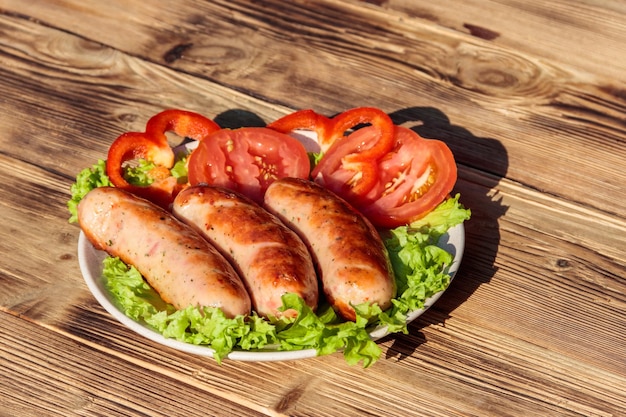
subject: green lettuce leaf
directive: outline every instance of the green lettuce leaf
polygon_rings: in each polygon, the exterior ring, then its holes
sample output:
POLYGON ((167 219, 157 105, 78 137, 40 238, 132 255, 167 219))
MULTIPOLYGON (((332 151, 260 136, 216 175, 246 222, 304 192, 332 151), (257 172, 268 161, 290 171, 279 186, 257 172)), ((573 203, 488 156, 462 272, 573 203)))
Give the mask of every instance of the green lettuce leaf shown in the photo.
POLYGON ((309 161, 310 163, 311 169, 312 171, 319 162, 323 156, 322 152, 317 153, 315 152, 308 152, 309 161))
POLYGON ((450 276, 448 272, 453 260, 453 256, 437 245, 440 238, 451 228, 469 219, 472 211, 463 207, 459 202, 460 197, 457 193, 455 197, 447 199, 423 218, 413 223, 390 230, 385 243, 396 280, 399 295, 392 301, 394 307, 379 315, 379 324, 387 325, 390 332, 407 332, 406 325, 406 316, 412 311, 423 308, 426 300, 435 294, 446 289, 450 282, 450 276))
POLYGON ((187 156, 183 154, 179 156, 179 157, 170 171, 172 175, 176 178, 178 182, 183 184, 188 182, 187 156))
POLYGON ((99 161, 90 168, 86 168, 79 172, 74 183, 71 185, 70 190, 71 197, 67 204, 70 215, 69 222, 73 223, 77 222, 77 210, 78 204, 87 193, 93 189, 99 187, 112 185, 106 173, 106 162, 103 160, 97 160, 99 161))
POLYGON ((138 186, 147 186, 153 183, 154 179, 150 177, 149 172, 157 167, 153 162, 143 159, 138 159, 135 164, 125 167, 123 174, 125 180, 130 184, 138 186))

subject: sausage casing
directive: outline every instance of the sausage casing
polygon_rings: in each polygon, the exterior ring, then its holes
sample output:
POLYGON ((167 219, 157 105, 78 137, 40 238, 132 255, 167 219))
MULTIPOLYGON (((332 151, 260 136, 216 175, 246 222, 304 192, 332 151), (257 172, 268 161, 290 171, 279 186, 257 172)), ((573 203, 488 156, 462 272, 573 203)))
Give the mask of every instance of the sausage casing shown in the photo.
POLYGON ((191 227, 176 219, 168 212, 148 201, 114 187, 101 187, 90 191, 80 202, 78 208, 78 220, 81 228, 90 242, 97 248, 135 267, 163 300, 178 309, 194 306, 220 307, 226 316, 248 315, 251 310, 251 302, 243 283, 232 266, 216 249, 191 227))
POLYGON ((266 191, 264 203, 266 208, 299 234, 311 252, 327 299, 336 311, 347 320, 355 320, 355 312, 351 306, 363 303, 376 303, 384 310, 391 306, 391 301, 396 293, 396 287, 385 247, 380 236, 371 223, 345 201, 326 189, 313 182, 292 178, 284 178, 273 182, 266 191))
POLYGON ((180 193, 174 201, 173 212, 176 217, 193 226, 208 240, 215 245, 234 266, 245 283, 252 301, 253 309, 261 316, 270 316, 293 315, 294 311, 280 312, 282 294, 294 293, 300 296, 314 311, 317 307, 319 288, 314 266, 307 248, 298 235, 262 207, 241 195, 220 187, 199 185, 187 188, 180 193))

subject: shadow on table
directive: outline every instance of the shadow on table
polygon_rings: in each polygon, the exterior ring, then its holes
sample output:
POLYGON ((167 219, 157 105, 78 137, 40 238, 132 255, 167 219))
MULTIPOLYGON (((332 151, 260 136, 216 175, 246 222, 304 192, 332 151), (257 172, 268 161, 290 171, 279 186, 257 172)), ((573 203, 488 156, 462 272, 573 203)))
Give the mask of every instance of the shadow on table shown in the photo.
POLYGON ((223 128, 232 129, 243 127, 262 127, 266 126, 266 122, 264 120, 254 113, 249 111, 238 109, 231 109, 218 114, 214 119, 214 121, 223 128))
POLYGON ((465 250, 461 266, 449 288, 433 307, 409 325, 409 335, 401 334, 390 336, 394 339, 386 357, 396 357, 400 360, 412 354, 420 344, 426 341, 421 329, 432 324, 439 324, 445 321, 453 311, 467 300, 479 286, 490 281, 496 270, 494 264, 500 242, 499 218, 504 215, 507 209, 493 192, 501 178, 506 176, 508 165, 508 158, 506 150, 499 140, 474 136, 468 129, 450 124, 447 116, 439 110, 431 107, 412 107, 389 113, 395 124, 407 126, 425 138, 434 138, 444 141, 450 148, 455 156, 459 170, 459 179, 453 193, 461 193, 461 203, 472 210, 472 218, 465 223, 466 235, 465 250))

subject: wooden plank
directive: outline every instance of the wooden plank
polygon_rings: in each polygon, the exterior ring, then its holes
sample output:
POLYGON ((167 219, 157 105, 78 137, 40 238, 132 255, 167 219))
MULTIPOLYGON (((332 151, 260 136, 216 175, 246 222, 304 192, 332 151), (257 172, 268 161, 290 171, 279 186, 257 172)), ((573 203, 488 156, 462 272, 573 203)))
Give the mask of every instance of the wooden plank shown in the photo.
POLYGON ((16 417, 30 417, 35 415, 56 416, 135 416, 158 415, 176 416, 211 415, 251 416, 272 415, 263 410, 246 408, 243 404, 235 404, 223 395, 172 376, 162 371, 150 376, 144 364, 130 361, 100 349, 95 348, 87 341, 76 341, 31 322, 0 311, 0 337, 3 342, 0 347, 0 415, 16 417))
MULTIPOLYGON (((89 356, 81 360, 82 368, 100 364, 100 350, 109 357, 106 375, 133 374, 124 368, 134 364, 153 374, 154 385, 149 388, 155 393, 191 383, 195 386, 226 397, 232 401, 249 401, 256 404, 253 408, 270 407, 268 414, 305 415, 376 414, 385 410, 390 415, 448 415, 452 412, 463 414, 499 415, 505 410, 516 415, 551 412, 561 415, 610 415, 625 410, 620 388, 624 378, 570 361, 562 356, 499 334, 493 334, 470 323, 448 318, 444 324, 436 323, 445 317, 431 314, 428 326, 422 328, 423 334, 397 337, 391 347, 385 342, 387 359, 366 370, 355 368, 346 369, 339 355, 302 361, 279 363, 251 363, 227 362, 219 366, 208 360, 183 354, 137 339, 99 309, 84 304, 73 309, 76 314, 60 331, 72 339, 79 338, 71 343, 89 345, 76 350, 89 356), (426 401, 436 404, 432 410, 421 410, 418 405, 426 401), (379 398, 378 407, 367 401, 367 397, 379 398), (569 398, 567 403, 559 404, 558 398, 569 398), (283 378, 287 374, 296 376, 288 381, 283 378), (485 412, 484 404, 489 404, 491 412, 485 412), (381 377, 386 381, 386 387, 380 386, 381 377)), ((135 407, 150 407, 143 398, 135 407)), ((68 340, 62 344, 67 349, 68 340)))
MULTIPOLYGON (((294 362, 264 363, 226 362, 220 367, 210 360, 179 353, 136 338, 99 309, 84 305, 73 307, 76 316, 59 331, 66 337, 62 343, 55 342, 61 335, 51 335, 51 347, 34 349, 33 357, 46 354, 54 358, 57 346, 74 345, 81 365, 73 374, 89 392, 98 392, 100 384, 115 384, 118 373, 122 375, 122 385, 127 378, 142 380, 141 374, 151 373, 154 383, 148 389, 157 397, 161 391, 169 391, 168 400, 190 384, 208 393, 191 396, 199 402, 212 394, 275 415, 377 415, 384 411, 393 416, 469 414, 499 415, 506 410, 514 415, 554 413, 560 415, 618 415, 625 408, 620 388, 624 378, 570 361, 562 356, 499 334, 492 334, 467 322, 447 318, 445 325, 436 323, 443 316, 431 315, 429 326, 422 328, 423 334, 397 337, 391 346, 385 341, 386 359, 367 370, 346 367, 339 355, 294 362), (432 409, 423 410, 418 405, 427 402, 433 404, 432 409), (75 376, 90 372, 96 374, 90 378, 75 376), (569 402, 560 404, 558 399, 566 396, 569 402), (107 365, 99 371, 103 359, 107 365), (285 381, 286 374, 295 376, 285 381), (372 402, 366 398, 378 398, 372 402)), ((125 398, 114 407, 150 408, 151 397, 125 398)), ((66 384, 66 367, 49 360, 50 369, 56 369, 56 381, 66 384)), ((114 385, 98 396, 110 396, 117 389, 114 385)), ((42 366, 37 358, 23 366, 42 366)), ((11 363, 24 364, 26 359, 12 358, 11 363)), ((7 368, 10 376, 16 365, 7 368)), ((189 415, 201 415, 194 410, 189 415)))
POLYGON ((613 59, 616 51, 624 49, 619 40, 626 36, 626 26, 624 18, 626 8, 623 2, 618 0, 555 0, 548 3, 538 0, 521 1, 517 0, 469 0, 461 3, 453 0, 445 0, 434 2, 416 2, 409 0, 388 0, 379 2, 386 11, 405 14, 410 17, 432 21, 438 25, 510 48, 521 50, 540 58, 558 62, 560 66, 577 68, 612 79, 620 80, 626 68, 626 62, 622 59, 613 59))
POLYGON ((564 353, 585 363, 626 376, 626 347, 623 342, 626 322, 612 319, 626 314, 626 283, 623 279, 626 269, 624 258, 626 223, 601 214, 591 215, 585 207, 577 206, 526 189, 503 179, 485 194, 487 184, 480 175, 467 171, 458 185, 467 204, 473 208, 473 217, 467 224, 466 250, 459 278, 434 308, 468 322, 480 323, 483 328, 501 332, 555 352, 564 353))
MULTIPOLYGON (((75 20, 77 11, 70 1, 62 6, 19 2, 11 9, 44 20, 53 17, 67 26, 63 28, 98 43, 80 42, 66 32, 51 32, 58 42, 39 42, 42 52, 27 51, 41 58, 46 48, 57 47, 64 56, 75 55, 76 68, 67 86, 51 85, 45 96, 58 97, 60 92, 75 91, 76 76, 91 76, 94 83, 115 79, 103 88, 103 96, 86 98, 77 103, 93 109, 106 120, 134 120, 138 126, 159 107, 179 105, 212 114, 228 102, 203 107, 213 99, 211 80, 275 103, 294 108, 312 107, 329 114, 359 105, 373 105, 421 125, 417 130, 425 136, 443 138, 451 147, 460 163, 520 182, 537 189, 625 217, 626 210, 615 196, 624 192, 616 180, 626 157, 621 134, 624 129, 624 86, 617 80, 595 76, 467 35, 399 18, 393 21, 376 8, 347 5, 318 9, 316 2, 296 3, 284 10, 284 4, 270 1, 261 3, 233 2, 210 2, 197 9, 196 3, 177 3, 176 10, 167 5, 142 6, 127 14, 118 14, 112 2, 108 13, 75 20), (164 27, 153 24, 162 13, 170 13, 180 23, 164 27), (151 102, 138 118, 136 108, 124 108, 125 96, 128 101, 151 102), (203 15, 223 17, 219 24, 203 25, 203 15), (308 72, 305 64, 309 60, 316 60, 315 72, 308 72), (365 50, 371 50, 367 63, 356 57, 365 50), (92 18, 108 30, 93 30, 92 18), (117 83, 125 83, 124 95, 115 91, 117 83), (374 27, 367 34, 358 29, 366 24, 374 27), (171 51, 182 48, 177 58, 168 58, 171 51), (578 186, 595 191, 589 194, 578 192, 578 186), (194 76, 187 76, 168 71, 168 67, 194 76), (379 92, 374 102, 370 91, 379 92), (247 33, 249 25, 259 29, 247 33), (577 86, 587 85, 583 94, 577 86), (285 40, 283 32, 294 34, 285 40), (129 35, 137 41, 128 44, 129 35)), ((60 100, 57 114, 71 114, 77 98, 71 97, 70 104, 60 100)), ((34 23, 9 18, 7 33, 34 23)), ((67 77, 67 65, 55 69, 50 62, 57 83, 67 77)), ((63 132, 72 136, 102 134, 85 129, 79 132, 63 132)), ((109 127, 108 138, 120 131, 118 122, 115 130, 109 127)), ((98 147, 103 151, 107 142, 101 138, 98 147)))
POLYGON ((198 111, 227 125, 256 123, 274 119, 287 112, 286 108, 274 105, 263 104, 260 100, 208 82, 198 82, 192 77, 141 61, 88 41, 82 41, 72 35, 48 28, 39 27, 33 22, 0 16, 0 27, 3 33, 10 34, 0 40, 0 44, 6 52, 0 72, 5 87, 0 108, 4 116, 0 120, 0 126, 4 133, 0 142, 2 152, 20 159, 31 154, 31 161, 73 178, 78 171, 106 157, 107 149, 116 137, 128 130, 142 131, 149 117, 166 108, 182 108, 198 111), (143 102, 144 106, 138 107, 135 102, 143 102), (45 100, 47 107, 40 107, 45 100))

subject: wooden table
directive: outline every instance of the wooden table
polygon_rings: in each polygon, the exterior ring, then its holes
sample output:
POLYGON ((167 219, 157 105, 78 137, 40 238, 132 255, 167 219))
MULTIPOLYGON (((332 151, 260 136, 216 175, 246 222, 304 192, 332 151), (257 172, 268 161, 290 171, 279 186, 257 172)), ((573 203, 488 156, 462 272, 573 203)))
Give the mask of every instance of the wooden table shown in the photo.
POLYGON ((382 1, 332 0, 182 1, 0 0, 0 218, 0 416, 204 416, 209 415, 380 416, 613 416, 626 415, 626 97, 626 3, 620 0, 382 1), (311 108, 328 116, 356 106, 378 106, 398 120, 411 122, 423 136, 441 138, 453 149, 460 170, 456 189, 474 215, 467 224, 466 255, 454 282, 437 304, 410 326, 410 334, 382 339, 383 358, 370 368, 346 365, 341 354, 290 362, 223 362, 164 348, 131 332, 106 313, 88 290, 79 271, 76 251, 79 228, 67 223, 69 188, 78 171, 105 157, 112 140, 126 130, 141 130, 149 117, 166 108, 185 108, 228 123, 270 121, 296 109, 311 108))

